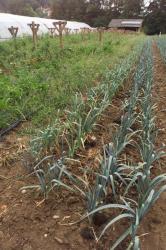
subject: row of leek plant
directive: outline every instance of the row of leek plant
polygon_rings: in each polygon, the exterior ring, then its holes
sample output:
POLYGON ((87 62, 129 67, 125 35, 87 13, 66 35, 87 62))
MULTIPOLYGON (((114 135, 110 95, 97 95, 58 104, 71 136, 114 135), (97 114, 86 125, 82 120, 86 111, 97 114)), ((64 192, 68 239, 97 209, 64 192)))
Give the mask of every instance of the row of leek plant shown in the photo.
POLYGON ((117 197, 116 185, 119 181, 123 184, 127 185, 126 179, 127 179, 125 172, 127 169, 127 172, 131 170, 130 167, 119 164, 119 158, 122 152, 126 147, 127 145, 132 143, 132 139, 137 131, 133 131, 132 126, 135 122, 137 118, 137 115, 135 111, 137 105, 142 84, 142 80, 144 76, 144 71, 142 67, 144 66, 143 61, 144 63, 144 53, 142 53, 135 75, 132 89, 131 91, 129 100, 125 102, 124 107, 124 113, 121 119, 121 124, 113 137, 113 141, 105 147, 103 160, 100 167, 102 172, 96 174, 96 181, 95 185, 92 190, 89 190, 88 195, 88 212, 92 211, 101 204, 102 204, 104 199, 107 195, 107 190, 111 186, 112 191, 115 201, 117 197))
MULTIPOLYGON (((37 165, 33 168, 39 180, 39 184, 37 185, 28 186, 27 188, 38 188, 43 192, 46 198, 51 190, 58 186, 64 186, 64 179, 67 183, 69 181, 74 184, 74 188, 68 187, 71 190, 80 190, 82 194, 86 197, 88 204, 88 211, 90 212, 96 206, 92 205, 91 195, 93 195, 88 186, 83 180, 78 180, 78 178, 68 171, 65 162, 68 157, 74 154, 75 150, 81 145, 84 145, 86 134, 92 130, 96 123, 97 119, 111 102, 111 99, 119 87, 127 77, 138 57, 142 50, 143 44, 139 44, 141 45, 132 53, 119 65, 113 70, 107 73, 103 83, 88 91, 86 98, 79 94, 77 94, 73 99, 73 103, 71 109, 73 111, 66 111, 67 117, 64 123, 61 122, 60 115, 57 118, 54 126, 48 126, 46 130, 40 132, 39 136, 32 140, 31 145, 32 152, 38 156, 39 154, 37 165), (62 156, 59 160, 55 159, 55 156, 47 156, 47 155, 40 160, 40 152, 44 149, 50 151, 50 148, 58 145, 60 137, 63 137, 62 148, 65 139, 69 148, 69 152, 67 153, 62 150, 62 156), (82 192, 86 189, 88 191, 82 192)), ((122 143, 120 138, 117 132, 118 141, 115 146, 116 157, 122 151, 122 147, 121 143, 127 144, 127 141, 131 139, 128 134, 128 130, 135 118, 134 117, 128 119, 129 115, 125 115, 122 120, 125 125, 118 131, 121 134, 127 133, 122 143)), ((128 105, 132 109, 136 100, 138 89, 135 87, 132 94, 133 98, 128 105)), ((113 169, 114 156, 110 164, 113 169)), ((103 171, 102 175, 104 176, 104 171, 109 171, 103 166, 103 171)), ((100 182, 104 181, 104 177, 100 178, 100 182)), ((128 113, 131 113, 130 109, 128 113)), ((116 142, 116 136, 114 140, 116 142)), ((65 185, 66 189, 67 185, 65 185)))
POLYGON ((135 214, 132 221, 130 230, 132 238, 131 247, 135 249, 140 249, 140 245, 139 238, 137 235, 140 224, 142 220, 149 210, 159 197, 162 192, 166 190, 166 175, 164 174, 158 176, 153 178, 151 171, 154 166, 155 162, 165 155, 163 147, 159 149, 155 150, 155 144, 157 136, 157 130, 155 124, 155 118, 154 114, 155 110, 155 106, 152 102, 152 95, 153 73, 153 68, 152 47, 150 42, 146 52, 147 61, 146 62, 146 80, 142 88, 142 97, 140 101, 140 105, 142 112, 140 118, 140 123, 142 127, 142 131, 140 139, 139 148, 142 161, 142 165, 140 168, 136 168, 136 171, 126 191, 126 194, 133 185, 134 185, 137 191, 137 197, 135 209, 135 214))
POLYGON ((124 114, 121 119, 121 124, 113 137, 113 141, 108 145, 106 146, 104 154, 104 158, 101 164, 99 173, 96 173, 96 182, 92 190, 90 188, 88 195, 88 212, 92 211, 102 204, 104 199, 107 195, 108 191, 107 190, 111 187, 114 198, 115 201, 118 195, 116 191, 116 185, 120 182, 125 185, 127 185, 128 175, 131 172, 133 172, 133 168, 127 165, 119 164, 119 158, 122 152, 126 146, 132 143, 133 138, 138 131, 133 131, 132 127, 138 118, 136 111, 136 107, 138 103, 140 92, 145 79, 146 66, 145 61, 145 51, 148 49, 145 47, 136 70, 133 84, 129 100, 125 102, 124 109, 124 114))
POLYGON ((135 167, 133 172, 129 179, 129 181, 124 193, 121 197, 123 204, 111 204, 98 207, 88 214, 89 217, 95 214, 95 213, 100 212, 106 209, 121 209, 122 212, 116 217, 111 220, 104 228, 99 238, 100 239, 105 233, 107 229, 115 223, 123 219, 128 219, 130 225, 118 239, 115 243, 111 248, 112 250, 118 247, 120 243, 129 236, 131 237, 131 241, 128 248, 129 249, 140 250, 140 240, 137 235, 140 224, 147 213, 160 196, 162 192, 166 191, 166 174, 160 175, 154 178, 152 177, 151 170, 155 162, 165 155, 162 148, 156 151, 155 148, 155 140, 157 135, 156 131, 155 122, 154 111, 155 107, 152 103, 151 97, 151 93, 153 80, 153 65, 151 47, 150 42, 147 46, 147 48, 144 52, 144 58, 147 59, 143 62, 144 66, 144 80, 142 86, 142 95, 140 99, 140 105, 142 111, 140 117, 140 123, 142 126, 142 131, 140 137, 140 142, 139 147, 140 153, 142 160, 141 166, 135 167), (131 188, 135 188, 137 194, 135 199, 130 199, 131 196, 129 194, 131 188))
POLYGON ((83 146, 86 139, 86 135, 94 128, 99 117, 108 106, 111 102, 111 97, 115 94, 117 90, 128 76, 138 58, 143 46, 143 41, 131 54, 112 70, 107 72, 104 78, 102 83, 95 87, 89 90, 87 94, 84 96, 80 93, 76 93, 72 100, 70 110, 66 110, 63 114, 58 113, 55 122, 51 127, 50 125, 44 130, 39 132, 37 136, 31 141, 30 145, 32 153, 39 158, 48 152, 55 151, 54 149, 57 147, 62 147, 62 145, 67 144, 68 148, 67 156, 68 154, 71 158, 79 147, 83 146))
POLYGON ((162 57, 166 64, 166 36, 165 35, 156 39, 157 45, 160 51, 160 53, 162 57))

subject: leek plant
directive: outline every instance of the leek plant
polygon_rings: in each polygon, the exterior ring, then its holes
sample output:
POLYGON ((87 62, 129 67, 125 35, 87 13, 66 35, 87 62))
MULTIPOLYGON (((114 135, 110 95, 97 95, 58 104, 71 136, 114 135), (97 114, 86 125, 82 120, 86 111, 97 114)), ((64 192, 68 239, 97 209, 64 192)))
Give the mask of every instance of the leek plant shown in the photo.
MULTIPOLYGON (((94 96, 89 93, 88 92, 86 104, 84 104, 83 98, 81 94, 79 100, 80 104, 76 106, 77 108, 72 111, 68 111, 67 121, 66 121, 68 125, 68 129, 67 134, 65 138, 67 142, 69 149, 69 156, 72 157, 77 149, 81 147, 81 146, 84 147, 84 143, 86 138, 86 136, 93 128, 96 124, 96 122, 98 118, 109 104, 107 94, 106 92, 105 95, 99 104, 98 100, 98 96, 94 96)), ((76 97, 76 102, 78 101, 78 97, 76 97)))
MULTIPOLYGON (((114 250, 115 249, 129 236, 131 237, 131 242, 129 243, 129 247, 126 249, 130 249, 139 250, 140 248, 140 241, 138 236, 137 235, 138 229, 144 217, 149 211, 154 204, 158 199, 163 192, 166 191, 166 185, 162 185, 161 186, 162 182, 166 182, 166 175, 161 175, 151 180, 149 187, 150 188, 143 192, 141 196, 139 196, 138 202, 134 200, 121 198, 123 202, 123 204, 110 204, 98 207, 89 213, 88 213, 82 217, 82 220, 95 214, 101 212, 103 212, 103 210, 114 209, 121 209, 121 213, 114 218, 109 221, 103 229, 98 238, 99 241, 101 238, 109 228, 117 222, 122 220, 124 219, 128 219, 130 225, 116 241, 110 249, 110 250, 114 250)), ((138 192, 140 191, 138 188, 138 192)))
POLYGON ((104 157, 102 161, 101 160, 100 168, 101 168, 100 172, 95 173, 96 175, 96 180, 93 189, 89 189, 89 191, 86 196, 87 196, 87 208, 88 212, 89 212, 93 211, 96 207, 100 206, 104 201, 108 194, 108 188, 111 187, 115 200, 116 198, 116 181, 118 180, 125 184, 126 185, 125 177, 124 172, 124 167, 119 165, 118 164, 113 152, 107 156, 106 157, 106 153, 104 153, 104 157))
POLYGON ((62 125, 61 127, 59 123, 61 121, 57 118, 55 121, 53 126, 48 125, 46 129, 42 131, 42 130, 39 131, 37 136, 33 139, 32 139, 30 143, 30 147, 32 154, 38 157, 44 150, 44 153, 51 150, 51 148, 52 148, 59 144, 59 138, 62 133, 64 129, 62 125))
POLYGON ((52 191, 60 189, 58 188, 63 188, 71 192, 78 193, 79 193, 83 196, 86 196, 86 193, 84 191, 87 185, 85 181, 75 175, 72 174, 67 168, 65 164, 66 159, 67 158, 63 157, 57 160, 56 161, 55 156, 48 156, 44 158, 34 167, 34 172, 39 180, 39 184, 37 185, 32 185, 20 188, 23 190, 24 189, 38 189, 43 193, 45 200, 48 196, 48 194, 52 191))

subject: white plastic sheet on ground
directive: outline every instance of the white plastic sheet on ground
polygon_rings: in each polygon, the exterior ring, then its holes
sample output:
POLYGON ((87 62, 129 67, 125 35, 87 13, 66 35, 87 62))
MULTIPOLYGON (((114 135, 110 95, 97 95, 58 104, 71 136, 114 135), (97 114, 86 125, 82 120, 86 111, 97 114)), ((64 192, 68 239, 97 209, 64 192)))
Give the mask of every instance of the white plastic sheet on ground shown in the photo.
MULTIPOLYGON (((59 21, 60 20, 42 18, 34 17, 21 16, 17 15, 2 13, 0 13, 0 40, 10 39, 12 37, 8 29, 9 28, 12 26, 17 27, 19 28, 18 32, 17 37, 21 37, 27 35, 32 35, 32 32, 30 28, 27 24, 29 24, 33 21, 38 24, 40 24, 39 30, 38 33, 39 35, 48 33, 49 32, 48 28, 52 28, 54 27, 53 22, 59 21)), ((76 29, 87 28, 91 28, 88 24, 79 22, 71 21, 67 21, 67 23, 66 28, 70 28, 73 33, 75 30, 76 29)))

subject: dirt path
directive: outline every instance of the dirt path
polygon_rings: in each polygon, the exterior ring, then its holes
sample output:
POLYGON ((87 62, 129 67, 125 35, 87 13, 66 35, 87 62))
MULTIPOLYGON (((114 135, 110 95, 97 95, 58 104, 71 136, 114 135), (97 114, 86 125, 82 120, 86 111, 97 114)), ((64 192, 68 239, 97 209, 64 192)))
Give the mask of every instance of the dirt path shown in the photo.
MULTIPOLYGON (((145 219, 143 223, 144 224, 142 233, 147 234, 146 236, 142 238, 142 250, 166 250, 166 193, 163 193, 161 197, 149 213, 145 219)), ((154 62, 154 81, 153 94, 153 98, 154 104, 155 102, 157 106, 156 115, 156 120, 157 128, 160 128, 156 145, 157 147, 161 147, 162 143, 166 145, 166 67, 155 44, 154 44, 153 48, 154 62)), ((162 173, 166 173, 166 158, 162 158, 159 163, 155 165, 154 171, 154 175, 158 175, 162 173)))

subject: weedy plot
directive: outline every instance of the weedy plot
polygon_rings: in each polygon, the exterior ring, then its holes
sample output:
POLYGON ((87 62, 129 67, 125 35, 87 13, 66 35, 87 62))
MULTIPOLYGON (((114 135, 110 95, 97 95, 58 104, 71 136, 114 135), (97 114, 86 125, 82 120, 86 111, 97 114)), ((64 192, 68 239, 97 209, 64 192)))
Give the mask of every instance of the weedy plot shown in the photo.
POLYGON ((31 119, 34 126, 42 128, 44 125, 53 123, 59 109, 63 115, 63 110, 71 104, 71 97, 77 92, 85 93, 91 87, 97 84, 102 79, 104 71, 111 67, 112 68, 119 59, 119 57, 124 58, 129 51, 133 47, 143 39, 142 37, 133 37, 130 35, 125 37, 121 36, 113 36, 109 34, 105 34, 105 38, 103 42, 100 46, 96 38, 98 34, 92 34, 90 38, 83 42, 80 35, 73 35, 64 37, 64 47, 63 52, 59 47, 59 42, 57 37, 53 39, 49 37, 44 37, 39 39, 36 49, 34 51, 32 42, 30 38, 25 38, 6 42, 0 44, 0 86, 1 90, 0 97, 0 107, 1 113, 0 128, 5 128, 18 119, 26 120, 31 119))

